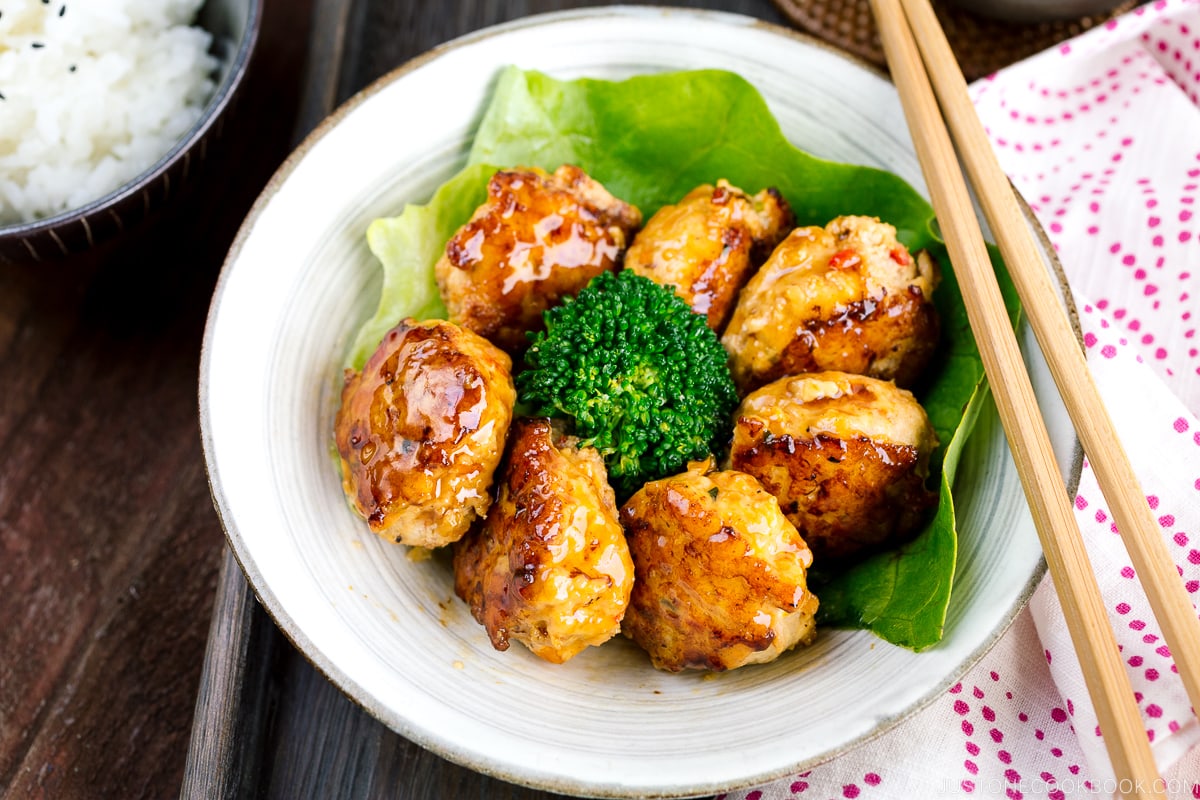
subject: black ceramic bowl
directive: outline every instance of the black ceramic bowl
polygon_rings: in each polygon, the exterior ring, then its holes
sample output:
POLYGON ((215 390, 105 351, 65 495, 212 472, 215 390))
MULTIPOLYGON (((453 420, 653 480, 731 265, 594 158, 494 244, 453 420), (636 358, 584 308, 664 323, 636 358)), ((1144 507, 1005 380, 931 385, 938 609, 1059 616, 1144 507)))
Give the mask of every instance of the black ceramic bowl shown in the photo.
POLYGON ((180 139, 149 168, 119 188, 85 205, 33 222, 0 226, 0 263, 32 264, 54 261, 88 250, 133 228, 149 214, 165 205, 195 175, 213 144, 221 137, 226 120, 232 111, 257 41, 263 0, 206 0, 195 23, 212 33, 213 39, 211 51, 220 62, 213 92, 201 116, 185 136, 180 139))

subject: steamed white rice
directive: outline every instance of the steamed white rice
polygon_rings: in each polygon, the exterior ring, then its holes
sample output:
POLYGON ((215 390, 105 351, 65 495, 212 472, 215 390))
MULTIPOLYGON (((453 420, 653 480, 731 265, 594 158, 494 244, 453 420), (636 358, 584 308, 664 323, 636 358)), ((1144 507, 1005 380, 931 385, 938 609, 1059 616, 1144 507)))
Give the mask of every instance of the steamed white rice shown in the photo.
POLYGON ((191 24, 203 0, 0 0, 0 167, 0 224, 36 220, 88 203, 121 186, 161 158, 195 123, 212 91, 216 60, 208 54, 211 35, 191 24))

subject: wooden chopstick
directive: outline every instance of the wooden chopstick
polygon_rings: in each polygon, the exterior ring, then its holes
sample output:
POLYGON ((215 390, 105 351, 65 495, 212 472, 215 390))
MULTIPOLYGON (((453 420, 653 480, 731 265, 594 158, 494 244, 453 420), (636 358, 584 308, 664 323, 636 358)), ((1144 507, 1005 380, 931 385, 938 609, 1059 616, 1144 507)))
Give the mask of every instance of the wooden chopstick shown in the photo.
POLYGON ((1193 708, 1200 711, 1200 623, 1162 535, 1098 392, 1050 281, 1015 196, 989 142, 988 137, 968 95, 966 84, 928 0, 901 0, 926 64, 950 130, 1025 308, 1081 442, 1181 676, 1193 708))
MULTIPOLYGON (((943 235, 1002 422, 1095 709, 1121 793, 1128 797, 1163 797, 1164 784, 1157 771, 1126 672, 1072 510, 1072 503, 1055 461, 1046 428, 1000 293, 968 189, 913 33, 919 29, 923 39, 929 38, 928 25, 910 28, 904 9, 928 5, 920 0, 871 0, 874 16, 943 235)), ((1010 256, 1000 245, 1033 325, 1035 304, 1040 316, 1064 316, 1033 242, 1027 252, 1010 256), (1042 272, 1037 290, 1043 297, 1025 297, 1033 280, 1016 276, 1020 272, 1042 272)), ((1065 324, 1049 337, 1038 336, 1061 390, 1064 380, 1092 383, 1070 326, 1065 324), (1077 362, 1078 374, 1063 365, 1077 362)), ((1090 396, 1073 391, 1063 396, 1077 428, 1106 415, 1093 387, 1090 396)), ((1018 209, 1012 215, 988 219, 998 240, 1029 230, 1018 209)), ((1078 432, 1094 470, 1098 458, 1112 462, 1114 451, 1098 452, 1092 432, 1078 432)), ((976 180, 977 194, 1012 193, 1002 172, 995 186, 976 180)), ((929 61, 935 80, 948 70, 962 79, 952 55, 949 64, 929 61)), ((992 148, 985 138, 971 146, 990 155, 992 148)), ((1116 436, 1111 434, 1100 449, 1117 445, 1116 436)), ((917 12, 917 21, 928 22, 917 12)))

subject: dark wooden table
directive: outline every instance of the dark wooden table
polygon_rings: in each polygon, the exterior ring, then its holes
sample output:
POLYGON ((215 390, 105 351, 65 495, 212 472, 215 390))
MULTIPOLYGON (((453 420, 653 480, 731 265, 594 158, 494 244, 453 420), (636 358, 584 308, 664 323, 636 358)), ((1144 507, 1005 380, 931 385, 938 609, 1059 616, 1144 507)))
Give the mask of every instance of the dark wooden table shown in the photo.
MULTIPOLYGON (((257 193, 296 141, 337 104, 385 72, 439 43, 481 27, 533 13, 602 3, 597 0, 266 0, 261 41, 235 125, 190 192, 125 243, 64 264, 0 270, 0 757, 0 794, 5 798, 473 798, 534 800, 552 795, 500 782, 451 764, 390 732, 343 696, 288 644, 255 601, 228 552, 207 488, 197 420, 197 370, 205 315, 224 254, 257 193)), ((704 0, 683 5, 738 11, 782 23, 772 0, 704 0)))
POLYGON ((226 137, 178 202, 134 231, 129 241, 69 262, 0 267, 0 795, 6 798, 165 798, 179 796, 224 539, 209 497, 198 429, 197 380, 200 341, 211 292, 229 243, 254 198, 290 148, 299 107, 313 0, 266 0, 260 57, 254 62, 241 111, 245 134, 226 137))

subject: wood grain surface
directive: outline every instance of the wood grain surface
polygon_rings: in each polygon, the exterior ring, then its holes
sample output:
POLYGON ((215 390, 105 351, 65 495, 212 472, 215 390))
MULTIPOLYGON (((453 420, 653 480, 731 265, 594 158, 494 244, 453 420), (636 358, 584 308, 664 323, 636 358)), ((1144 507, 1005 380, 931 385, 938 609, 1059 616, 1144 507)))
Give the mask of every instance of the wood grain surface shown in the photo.
POLYGON ((170 208, 132 232, 129 240, 67 263, 9 266, 0 271, 0 634, 0 796, 7 798, 164 798, 178 796, 224 539, 209 497, 198 431, 196 387, 200 340, 211 291, 228 245, 259 189, 288 152, 297 113, 311 8, 310 0, 266 0, 260 52, 245 88, 241 120, 253 119, 254 136, 229 136, 170 208))

